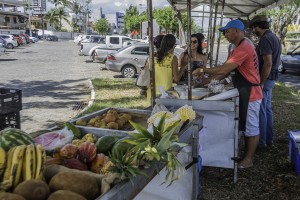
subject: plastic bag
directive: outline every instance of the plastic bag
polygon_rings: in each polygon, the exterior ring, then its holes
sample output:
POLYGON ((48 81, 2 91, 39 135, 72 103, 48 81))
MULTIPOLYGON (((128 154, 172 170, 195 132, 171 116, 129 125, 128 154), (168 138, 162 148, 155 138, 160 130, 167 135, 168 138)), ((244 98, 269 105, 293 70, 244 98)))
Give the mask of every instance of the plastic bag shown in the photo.
POLYGON ((69 128, 65 127, 64 129, 51 132, 45 133, 39 136, 34 139, 36 144, 39 144, 44 147, 46 151, 51 151, 57 148, 63 147, 66 144, 71 142, 74 136, 73 132, 67 129, 69 128))
POLYGON ((141 68, 140 74, 138 76, 136 80, 136 86, 141 87, 139 88, 144 88, 146 87, 147 89, 150 84, 150 69, 149 71, 148 67, 144 66, 146 67, 141 68))

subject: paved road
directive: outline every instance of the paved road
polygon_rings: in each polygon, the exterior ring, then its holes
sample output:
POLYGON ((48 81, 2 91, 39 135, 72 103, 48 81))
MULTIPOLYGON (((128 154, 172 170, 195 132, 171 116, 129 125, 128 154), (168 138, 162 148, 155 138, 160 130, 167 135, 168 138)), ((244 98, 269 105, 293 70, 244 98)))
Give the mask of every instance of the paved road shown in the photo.
POLYGON ((23 93, 23 109, 21 112, 21 128, 28 132, 33 132, 51 127, 57 121, 66 121, 75 116, 78 112, 71 109, 76 103, 87 102, 89 98, 88 81, 86 80, 98 77, 111 77, 114 73, 106 71, 100 71, 98 63, 84 62, 90 58, 77 56, 79 47, 72 42, 63 40, 58 42, 41 41, 37 43, 19 47, 9 51, 6 55, 0 57, 0 87, 15 88, 21 89, 23 93))
MULTIPOLYGON (((43 41, 11 50, 5 55, 0 57, 0 87, 17 88, 23 90, 23 109, 21 112, 21 123, 22 129, 28 132, 33 132, 51 127, 57 121, 66 121, 74 117, 79 111, 71 110, 76 103, 87 102, 89 98, 89 91, 87 85, 87 80, 99 77, 111 77, 120 73, 115 73, 107 71, 101 71, 98 63, 85 62, 90 58, 77 56, 79 47, 71 41, 63 41, 53 42, 43 41)), ((300 73, 287 72, 280 75, 280 80, 299 88, 300 92, 300 73)), ((220 60, 224 61, 227 53, 227 46, 221 45, 220 60)))

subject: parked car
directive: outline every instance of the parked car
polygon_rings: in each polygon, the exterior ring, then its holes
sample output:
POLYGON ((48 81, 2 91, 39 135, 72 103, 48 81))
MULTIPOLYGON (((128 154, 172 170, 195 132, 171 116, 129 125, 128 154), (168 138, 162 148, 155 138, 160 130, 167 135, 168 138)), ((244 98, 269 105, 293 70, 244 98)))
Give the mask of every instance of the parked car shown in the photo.
POLYGON ((47 41, 58 41, 58 37, 55 35, 48 35, 46 38, 47 41))
MULTIPOLYGON (((5 44, 6 45, 4 42, 2 44, 0 39, 0 55, 4 55, 6 50, 5 44)), ((4 41, 5 41, 5 40, 4 39, 4 41)))
MULTIPOLYGON (((138 73, 140 73, 141 67, 143 67, 149 55, 149 44, 138 42, 137 42, 118 50, 114 53, 112 53, 107 56, 107 60, 105 64, 106 68, 109 70, 117 72, 121 72, 122 76, 126 78, 133 78, 138 73)), ((175 48, 174 53, 177 57, 185 50, 181 48, 175 48)))
POLYGON ((37 42, 38 42, 38 38, 34 37, 29 36, 31 37, 29 37, 30 42, 34 43, 37 42))
POLYGON ((113 71, 117 72, 121 72, 122 76, 126 78, 133 78, 136 74, 140 72, 141 67, 143 67, 148 57, 149 53, 149 45, 148 45, 144 43, 136 43, 118 50, 116 51, 118 52, 110 54, 107 56, 106 67, 107 69, 113 71))
POLYGON ((278 69, 279 72, 283 73, 287 70, 300 71, 300 45, 293 50, 289 52, 287 52, 287 55, 282 55, 281 58, 281 64, 278 69))
POLYGON ((1 37, 6 40, 7 44, 7 48, 9 49, 13 49, 14 47, 18 47, 18 43, 14 36, 10 34, 0 34, 1 37))
POLYGON ((0 46, 5 47, 3 48, 7 48, 7 43, 5 39, 0 36, 0 46))

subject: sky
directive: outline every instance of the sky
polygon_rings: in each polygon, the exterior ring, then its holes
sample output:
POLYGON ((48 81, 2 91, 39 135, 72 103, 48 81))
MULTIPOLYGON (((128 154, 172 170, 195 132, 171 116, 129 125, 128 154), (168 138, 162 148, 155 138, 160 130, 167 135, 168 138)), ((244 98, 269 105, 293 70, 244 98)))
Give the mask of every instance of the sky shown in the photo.
MULTIPOLYGON (((146 10, 147 6, 147 1, 145 0, 92 0, 91 6, 93 11, 93 15, 97 15, 100 16, 100 6, 102 9, 102 13, 105 14, 114 14, 117 12, 121 12, 125 13, 126 9, 128 9, 131 4, 138 7, 139 11, 143 11, 146 10)), ((152 3, 154 8, 167 6, 170 4, 166 1, 168 0, 153 0, 152 3)))
MULTIPOLYGON (((105 14, 107 19, 111 23, 115 23, 115 20, 116 12, 121 12, 125 13, 126 9, 128 9, 131 4, 135 6, 139 9, 140 12, 146 10, 147 8, 147 0, 92 0, 91 6, 92 12, 92 20, 96 20, 99 19, 100 15, 100 8, 102 8, 102 14, 105 14)), ((158 7, 162 8, 170 5, 168 1, 166 0, 152 0, 152 4, 153 8, 158 8, 158 7)), ((201 26, 202 24, 202 17, 192 17, 195 21, 197 26, 201 26)), ((208 27, 208 18, 204 18, 204 29, 205 31, 208 27)), ((202 13, 193 13, 192 16, 196 16, 197 15, 202 16, 202 13)), ((205 10, 209 11, 209 7, 205 6, 205 10)), ((202 11, 202 7, 198 7, 198 9, 202 11)), ((225 23, 227 22, 222 22, 225 23)))

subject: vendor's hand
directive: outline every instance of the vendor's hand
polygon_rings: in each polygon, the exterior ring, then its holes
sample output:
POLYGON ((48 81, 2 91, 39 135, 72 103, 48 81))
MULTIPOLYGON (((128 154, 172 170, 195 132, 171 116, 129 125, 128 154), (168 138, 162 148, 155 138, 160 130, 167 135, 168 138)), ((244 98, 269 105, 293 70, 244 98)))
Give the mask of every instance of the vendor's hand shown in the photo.
POLYGON ((201 76, 203 73, 203 68, 198 68, 196 69, 192 72, 193 77, 194 76, 201 76))

